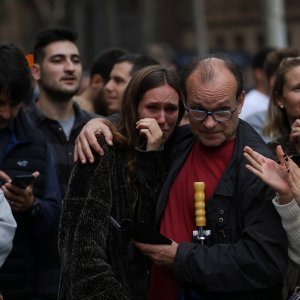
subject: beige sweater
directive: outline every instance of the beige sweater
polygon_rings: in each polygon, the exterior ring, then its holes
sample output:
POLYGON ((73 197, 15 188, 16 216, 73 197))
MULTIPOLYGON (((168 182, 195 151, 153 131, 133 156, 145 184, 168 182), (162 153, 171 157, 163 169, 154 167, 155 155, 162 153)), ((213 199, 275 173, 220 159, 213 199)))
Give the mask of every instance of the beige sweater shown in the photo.
POLYGON ((296 200, 292 200, 289 204, 281 205, 277 202, 277 198, 273 198, 273 203, 277 211, 281 218, 283 226, 286 232, 289 243, 289 247, 288 252, 290 259, 296 263, 296 264, 300 265, 300 208, 296 200))

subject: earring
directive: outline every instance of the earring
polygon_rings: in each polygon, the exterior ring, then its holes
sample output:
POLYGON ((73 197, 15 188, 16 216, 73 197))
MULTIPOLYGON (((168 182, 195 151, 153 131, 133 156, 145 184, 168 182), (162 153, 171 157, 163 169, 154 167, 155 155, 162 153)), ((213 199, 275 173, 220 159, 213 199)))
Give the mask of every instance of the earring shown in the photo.
POLYGON ((280 107, 282 109, 285 107, 281 104, 280 107))

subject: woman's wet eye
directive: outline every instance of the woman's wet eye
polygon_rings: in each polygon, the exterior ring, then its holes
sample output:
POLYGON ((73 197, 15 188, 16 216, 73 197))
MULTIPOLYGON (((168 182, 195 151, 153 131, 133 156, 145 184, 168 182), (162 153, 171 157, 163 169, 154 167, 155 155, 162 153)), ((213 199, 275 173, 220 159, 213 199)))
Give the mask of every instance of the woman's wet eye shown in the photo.
POLYGON ((151 106, 147 106, 147 109, 151 111, 156 111, 157 109, 158 108, 152 105, 151 106))

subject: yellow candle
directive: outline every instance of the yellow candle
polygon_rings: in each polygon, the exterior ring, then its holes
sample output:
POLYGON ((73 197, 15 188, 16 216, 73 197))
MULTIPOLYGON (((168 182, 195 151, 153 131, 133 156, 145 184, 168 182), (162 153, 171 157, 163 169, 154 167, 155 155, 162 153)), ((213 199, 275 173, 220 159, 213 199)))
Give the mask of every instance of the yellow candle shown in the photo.
POLYGON ((206 226, 205 207, 205 192, 204 194, 205 187, 205 183, 203 182, 194 182, 193 186, 194 188, 195 211, 196 225, 197 226, 206 226))

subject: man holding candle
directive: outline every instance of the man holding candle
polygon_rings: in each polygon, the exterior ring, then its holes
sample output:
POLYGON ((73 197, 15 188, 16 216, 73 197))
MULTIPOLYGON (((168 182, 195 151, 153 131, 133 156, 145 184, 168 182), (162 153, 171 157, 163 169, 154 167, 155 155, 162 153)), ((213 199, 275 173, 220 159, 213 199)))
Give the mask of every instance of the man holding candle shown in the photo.
POLYGON ((208 57, 194 60, 184 70, 182 77, 183 92, 190 121, 190 127, 178 128, 172 154, 172 165, 158 200, 156 222, 160 228, 160 232, 173 240, 172 245, 154 245, 134 243, 140 250, 152 259, 153 264, 149 299, 214 299, 281 299, 281 283, 286 270, 287 256, 287 241, 279 218, 271 202, 275 192, 245 169, 245 160, 243 156, 243 146, 251 145, 266 156, 271 156, 267 147, 255 131, 246 123, 240 120, 238 116, 242 108, 245 94, 241 74, 232 62, 224 58, 208 57), (211 231, 210 246, 192 243, 192 233, 196 228, 193 183, 197 181, 203 181, 205 185, 206 213, 206 227, 211 231))

